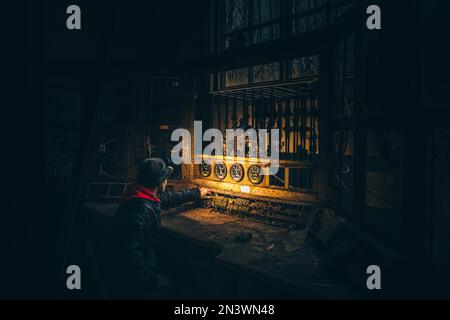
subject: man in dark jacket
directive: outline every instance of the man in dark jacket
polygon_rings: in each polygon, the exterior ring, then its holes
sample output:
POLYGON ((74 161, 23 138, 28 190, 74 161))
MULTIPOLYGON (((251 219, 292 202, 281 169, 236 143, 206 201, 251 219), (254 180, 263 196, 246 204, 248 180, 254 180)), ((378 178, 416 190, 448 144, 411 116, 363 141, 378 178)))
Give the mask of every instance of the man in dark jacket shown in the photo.
POLYGON ((138 170, 137 183, 128 187, 122 198, 120 206, 114 218, 114 226, 113 230, 114 244, 114 294, 115 298, 158 298, 165 297, 170 286, 170 279, 158 270, 157 258, 155 251, 161 226, 160 214, 163 209, 177 206, 184 203, 197 200, 207 195, 208 191, 203 188, 198 188, 176 192, 169 192, 165 191, 167 179, 174 170, 161 159, 151 158, 143 161, 138 170))

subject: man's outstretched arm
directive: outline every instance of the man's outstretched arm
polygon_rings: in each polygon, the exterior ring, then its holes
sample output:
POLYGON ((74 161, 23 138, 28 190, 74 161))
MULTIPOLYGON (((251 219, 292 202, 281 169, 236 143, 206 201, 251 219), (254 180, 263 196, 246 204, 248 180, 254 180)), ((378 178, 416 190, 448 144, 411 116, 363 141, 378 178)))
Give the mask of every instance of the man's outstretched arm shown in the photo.
POLYGON ((195 188, 193 189, 188 189, 180 191, 175 192, 169 191, 164 192, 159 195, 161 202, 161 208, 165 209, 178 206, 183 204, 187 202, 194 201, 198 200, 205 196, 208 192, 208 190, 204 188, 195 188))

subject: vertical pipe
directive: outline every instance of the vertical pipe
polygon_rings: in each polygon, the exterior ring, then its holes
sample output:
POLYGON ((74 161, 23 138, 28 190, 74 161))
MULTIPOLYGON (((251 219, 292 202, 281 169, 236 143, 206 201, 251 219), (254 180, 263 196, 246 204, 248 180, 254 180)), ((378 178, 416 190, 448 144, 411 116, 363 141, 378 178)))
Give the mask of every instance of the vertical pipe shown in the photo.
POLYGON ((217 125, 220 131, 223 132, 222 130, 221 115, 221 97, 219 94, 217 97, 217 119, 218 123, 217 125))
POLYGON ((294 99, 294 116, 293 120, 294 134, 294 154, 295 160, 298 160, 298 139, 299 127, 298 129, 299 123, 299 98, 297 94, 294 99))
POLYGON ((237 126, 237 94, 235 94, 233 99, 233 103, 232 108, 233 106, 232 115, 232 127, 234 130, 237 126))
MULTIPOLYGON (((272 129, 274 126, 276 113, 275 115, 275 106, 273 92, 273 86, 271 89, 270 99, 269 110, 269 124, 268 129, 272 129)), ((271 139, 270 130, 269 132, 268 147, 270 151, 272 147, 271 144, 271 139)), ((278 150, 279 148, 279 141, 278 143, 278 150)))
POLYGON ((283 129, 282 120, 282 110, 283 100, 280 98, 281 99, 277 99, 277 106, 278 104, 277 111, 277 129, 279 130, 280 134, 280 153, 281 151, 281 147, 283 144, 284 142, 284 156, 286 152, 286 148, 285 144, 286 136, 283 134, 285 133, 283 129))
POLYGON ((306 141, 306 123, 307 109, 307 99, 303 98, 301 99, 300 110, 300 143, 301 145, 300 158, 302 161, 305 153, 306 141))
POLYGON ((313 160, 314 151, 314 147, 315 131, 314 125, 315 109, 316 97, 314 93, 314 96, 311 102, 309 113, 309 118, 310 122, 309 127, 309 148, 310 160, 313 160))
POLYGON ((286 139, 286 143, 287 149, 286 147, 286 152, 288 159, 291 159, 292 157, 290 143, 291 143, 290 139, 291 131, 291 111, 290 100, 288 96, 285 100, 285 125, 286 139))
POLYGON ((214 94, 211 94, 210 99, 210 108, 211 112, 210 127, 215 127, 216 125, 217 117, 216 115, 215 100, 214 94))
POLYGON ((266 123, 266 116, 267 112, 266 107, 266 102, 263 95, 263 91, 261 88, 260 95, 260 112, 259 110, 260 117, 259 121, 260 121, 258 125, 259 129, 265 129, 267 128, 266 123))
POLYGON ((274 99, 273 92, 273 87, 271 90, 270 98, 269 111, 269 115, 270 119, 268 129, 272 129, 274 127, 275 123, 275 117, 276 115, 274 99))
POLYGON ((243 130, 245 130, 248 128, 248 124, 249 118, 247 100, 246 91, 244 91, 242 99, 242 115, 241 120, 242 118, 241 125, 243 130))
POLYGON ((255 93, 256 92, 252 91, 252 115, 251 113, 252 117, 252 127, 255 128, 256 128, 256 108, 255 97, 255 93))
POLYGON ((317 149, 317 131, 316 122, 318 115, 318 98, 316 93, 316 96, 314 104, 314 108, 312 118, 312 127, 313 129, 312 134, 313 132, 312 141, 312 147, 313 155, 315 156, 317 149))
POLYGON ((225 104, 225 122, 224 124, 225 128, 225 132, 227 128, 228 130, 229 113, 229 98, 226 94, 225 99, 226 99, 225 104))

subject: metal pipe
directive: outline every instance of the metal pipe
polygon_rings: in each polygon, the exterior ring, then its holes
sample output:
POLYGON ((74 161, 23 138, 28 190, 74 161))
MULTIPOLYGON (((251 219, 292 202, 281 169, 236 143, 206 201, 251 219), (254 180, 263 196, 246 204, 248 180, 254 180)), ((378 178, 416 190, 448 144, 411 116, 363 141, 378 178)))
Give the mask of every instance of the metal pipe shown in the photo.
POLYGON ((284 114, 285 120, 285 128, 286 152, 287 158, 290 159, 292 158, 292 155, 290 151, 290 143, 291 123, 291 113, 290 100, 288 97, 285 101, 285 116, 284 114))
POLYGON ((221 98, 219 95, 217 98, 217 106, 218 118, 217 116, 218 126, 220 131, 223 132, 222 130, 221 117, 221 98))
POLYGON ((297 96, 294 101, 294 117, 293 121, 294 133, 294 155, 296 160, 297 160, 298 152, 298 139, 299 127, 298 129, 299 123, 299 101, 297 96))
POLYGON ((229 98, 230 97, 226 96, 225 113, 225 132, 226 130, 227 128, 228 130, 229 111, 229 98))
POLYGON ((255 94, 256 93, 252 92, 252 127, 255 128, 256 128, 256 109, 255 98, 255 94))
POLYGON ((242 103, 242 127, 245 131, 249 126, 249 117, 247 101, 246 93, 244 92, 242 103))
POLYGON ((236 94, 233 100, 232 121, 232 128, 236 128, 237 126, 237 99, 236 94))
POLYGON ((303 158, 305 151, 304 152, 306 145, 306 122, 307 112, 306 99, 301 99, 300 110, 300 142, 301 146, 300 159, 303 160, 303 158))

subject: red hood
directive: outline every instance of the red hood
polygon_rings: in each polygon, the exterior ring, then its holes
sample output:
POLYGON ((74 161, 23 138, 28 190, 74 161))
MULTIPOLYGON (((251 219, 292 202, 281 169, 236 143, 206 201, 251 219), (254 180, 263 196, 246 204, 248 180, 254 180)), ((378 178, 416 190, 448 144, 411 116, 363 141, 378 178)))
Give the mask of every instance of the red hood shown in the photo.
POLYGON ((149 189, 141 185, 135 184, 127 186, 127 189, 122 196, 121 201, 122 203, 126 202, 131 199, 138 198, 145 199, 149 200, 153 202, 159 203, 161 202, 160 200, 155 193, 154 193, 149 189))

